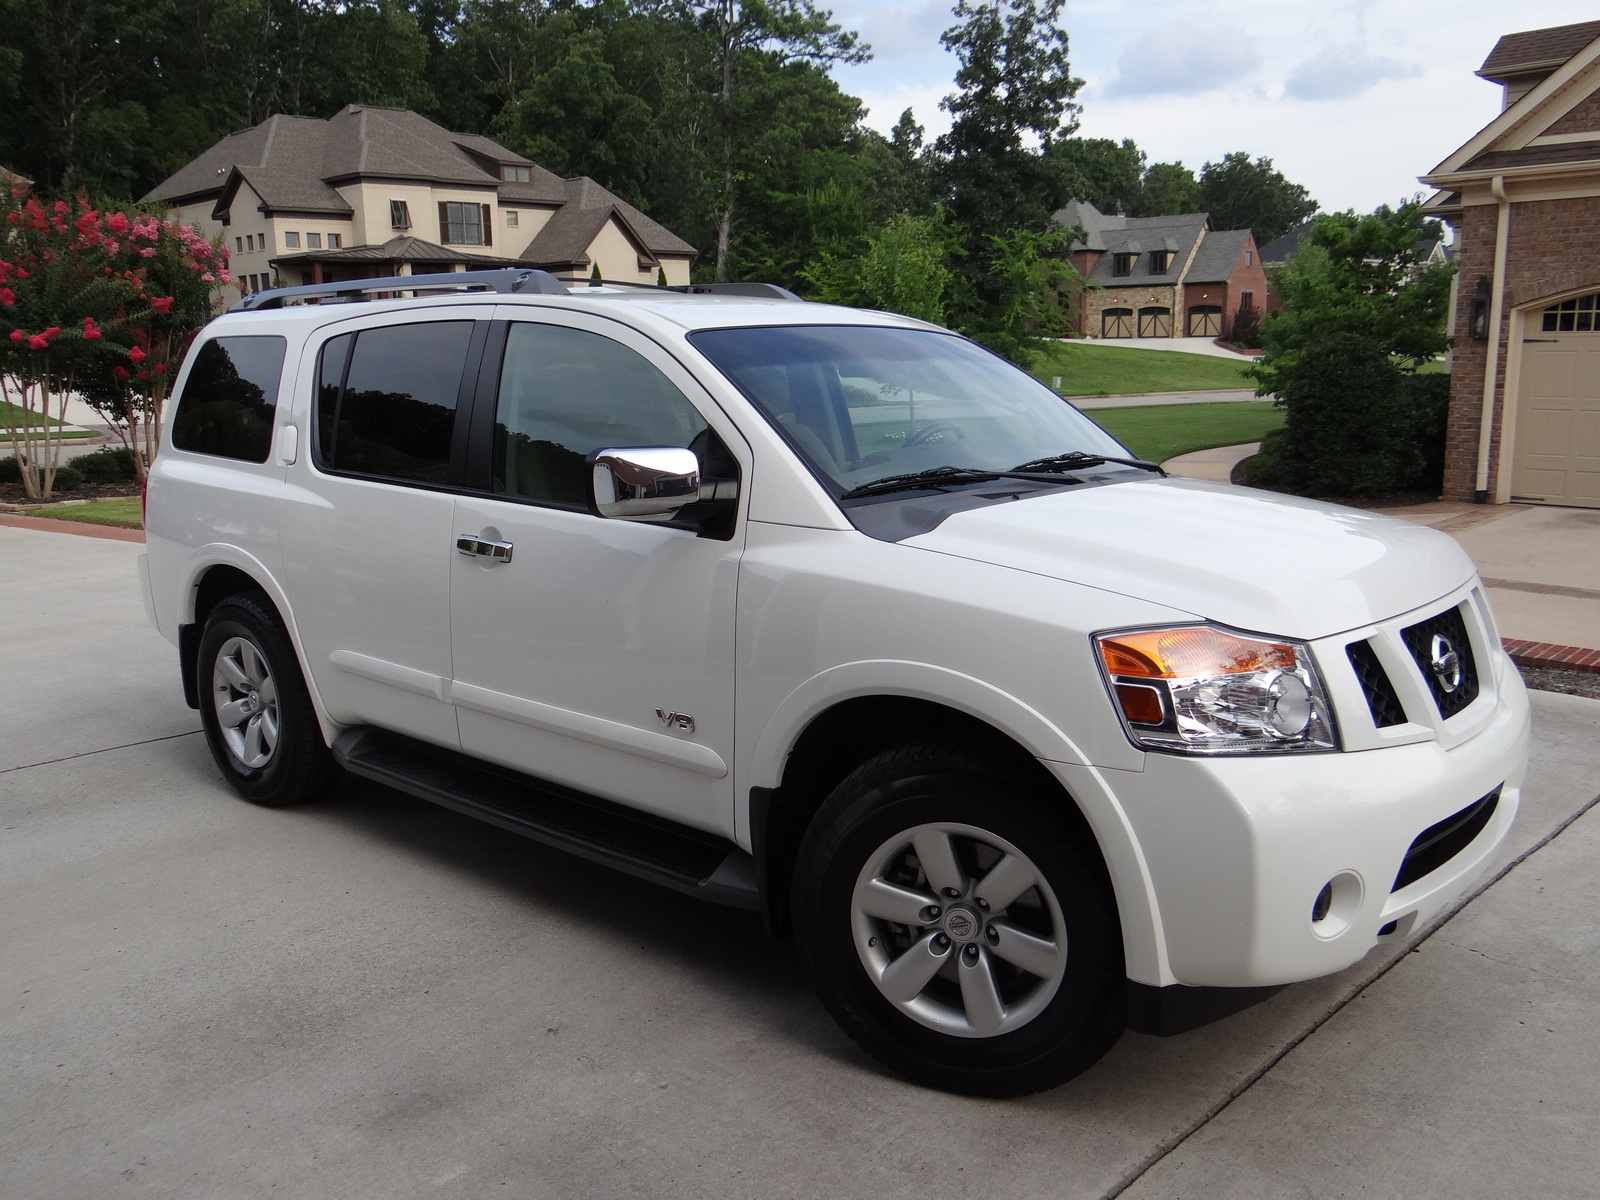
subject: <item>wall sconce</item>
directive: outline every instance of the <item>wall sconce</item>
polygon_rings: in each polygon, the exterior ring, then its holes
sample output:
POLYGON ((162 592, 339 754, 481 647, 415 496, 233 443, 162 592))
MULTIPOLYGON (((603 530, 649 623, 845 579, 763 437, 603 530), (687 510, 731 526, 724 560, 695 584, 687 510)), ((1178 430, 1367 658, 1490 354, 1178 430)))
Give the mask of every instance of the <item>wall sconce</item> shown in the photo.
POLYGON ((1487 340, 1489 328, 1490 293, 1489 279, 1485 276, 1480 276, 1470 304, 1470 312, 1467 331, 1472 339, 1487 340))

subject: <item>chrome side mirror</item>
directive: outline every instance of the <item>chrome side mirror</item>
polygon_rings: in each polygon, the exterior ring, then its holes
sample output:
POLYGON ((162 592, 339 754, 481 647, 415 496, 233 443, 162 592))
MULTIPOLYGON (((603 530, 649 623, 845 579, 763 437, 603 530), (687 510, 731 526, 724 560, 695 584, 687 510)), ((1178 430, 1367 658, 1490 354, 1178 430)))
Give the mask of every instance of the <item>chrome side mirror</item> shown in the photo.
POLYGON ((591 457, 588 481, 588 502, 591 513, 604 518, 648 521, 669 519, 685 506, 700 498, 699 462, 695 453, 689 449, 673 447, 633 447, 597 450, 591 457))

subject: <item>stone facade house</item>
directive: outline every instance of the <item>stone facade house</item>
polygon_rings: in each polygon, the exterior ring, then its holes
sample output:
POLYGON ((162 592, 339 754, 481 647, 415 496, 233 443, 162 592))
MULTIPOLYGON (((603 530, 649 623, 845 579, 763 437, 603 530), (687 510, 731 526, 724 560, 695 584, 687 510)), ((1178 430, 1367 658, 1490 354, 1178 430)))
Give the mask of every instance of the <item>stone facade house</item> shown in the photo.
POLYGON ((1102 213, 1088 201, 1072 200, 1052 216, 1055 225, 1083 230, 1084 238, 1073 243, 1070 260, 1092 285, 1081 294, 1075 331, 1089 338, 1174 337, 1227 338, 1241 304, 1264 310, 1268 283, 1250 230, 1214 231, 1207 213, 1138 218, 1102 213))
POLYGON ((1456 227, 1459 270, 1453 319, 1452 379, 1444 490, 1448 498, 1600 507, 1600 20, 1514 34, 1502 37, 1476 74, 1503 87, 1503 111, 1421 180, 1439 189, 1424 208, 1456 227))
POLYGON ((587 277, 597 263, 604 278, 654 284, 662 271, 671 284, 688 284, 696 249, 587 177, 563 179, 484 137, 452 133, 411 111, 352 104, 328 120, 279 115, 221 140, 144 197, 167 205, 171 215, 210 237, 223 234, 237 283, 223 299, 272 286, 527 265, 587 277))

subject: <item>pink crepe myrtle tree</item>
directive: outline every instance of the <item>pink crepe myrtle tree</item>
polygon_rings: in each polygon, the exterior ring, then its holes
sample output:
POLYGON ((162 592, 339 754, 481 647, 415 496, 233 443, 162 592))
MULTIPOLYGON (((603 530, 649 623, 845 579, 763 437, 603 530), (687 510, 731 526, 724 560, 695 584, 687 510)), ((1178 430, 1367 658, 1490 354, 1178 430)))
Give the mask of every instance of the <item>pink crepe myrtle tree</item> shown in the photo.
POLYGON ((146 214, 100 213, 80 194, 75 206, 61 200, 45 204, 18 186, 3 200, 4 225, 0 227, 0 392, 7 404, 0 420, 29 498, 49 499, 59 467, 68 400, 77 392, 105 415, 131 451, 142 475, 155 449, 155 430, 168 385, 193 334, 211 314, 213 288, 228 281, 225 251, 192 231, 146 214))

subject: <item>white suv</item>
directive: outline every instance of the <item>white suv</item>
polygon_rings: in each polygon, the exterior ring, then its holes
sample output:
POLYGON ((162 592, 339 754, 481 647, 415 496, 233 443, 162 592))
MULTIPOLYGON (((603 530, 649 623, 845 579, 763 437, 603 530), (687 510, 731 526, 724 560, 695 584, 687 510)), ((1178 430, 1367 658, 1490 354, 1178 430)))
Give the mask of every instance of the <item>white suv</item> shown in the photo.
POLYGON ((179 647, 183 684, 224 775, 247 800, 277 806, 317 795, 344 769, 705 899, 760 910, 774 933, 790 928, 830 1010, 862 1047, 907 1076, 957 1091, 1003 1096, 1048 1088, 1097 1061, 1125 1027, 1170 1034, 1236 1010, 1289 982, 1335 972, 1443 910, 1480 872, 1514 820, 1527 754, 1529 708, 1471 563, 1451 538, 1414 524, 1305 500, 1162 476, 1045 387, 961 336, 908 318, 801 302, 765 284, 706 289, 567 287, 539 271, 430 276, 431 294, 384 298, 393 278, 263 293, 206 327, 187 358, 148 488, 146 586, 153 621, 179 647))

